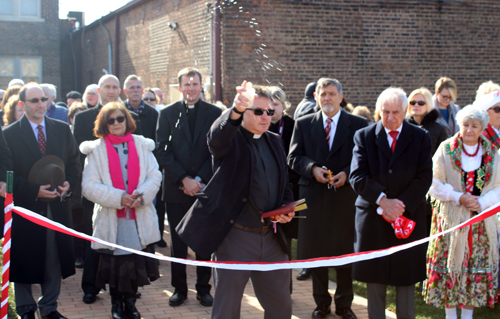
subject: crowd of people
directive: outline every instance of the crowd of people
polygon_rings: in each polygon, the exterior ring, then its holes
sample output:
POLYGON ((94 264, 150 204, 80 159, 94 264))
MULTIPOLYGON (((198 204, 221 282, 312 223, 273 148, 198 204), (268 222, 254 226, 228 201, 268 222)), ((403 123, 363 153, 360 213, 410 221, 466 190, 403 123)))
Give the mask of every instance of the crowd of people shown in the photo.
MULTIPOLYGON (((130 74, 123 83, 123 101, 121 81, 113 75, 104 75, 97 84, 90 84, 82 95, 74 90, 66 95, 66 102, 56 102, 57 88, 51 84, 24 83, 16 78, 1 92, 0 169, 0 197, 6 197, 6 171, 14 171, 13 195, 15 203, 59 223, 116 245, 154 254, 156 247, 167 247, 163 234, 166 215, 170 229, 170 256, 186 259, 190 247, 199 261, 282 262, 291 259, 292 239, 297 239, 297 259, 321 258, 390 248, 445 231, 500 202, 500 86, 490 81, 480 85, 474 102, 462 108, 456 105, 457 85, 447 76, 437 80, 433 93, 423 86, 408 94, 400 88, 388 87, 378 96, 373 116, 368 106, 353 107, 344 96, 342 84, 335 78, 322 78, 307 85, 304 98, 294 109, 281 87, 240 84, 231 107, 206 102, 202 94, 202 74, 194 68, 186 68, 177 73, 181 99, 165 107, 161 89, 144 87, 141 77, 130 74), (261 215, 302 198, 307 202, 308 210, 267 217, 261 215)), ((396 317, 415 318, 415 285, 419 281, 426 304, 445 308, 446 319, 458 319, 457 306, 463 319, 472 319, 474 307, 493 307, 499 298, 499 255, 498 218, 494 216, 460 230, 432 239, 428 245, 419 245, 388 256, 336 267, 337 288, 333 298, 328 291, 328 267, 302 269, 297 280, 312 278, 313 299, 316 305, 311 318, 326 318, 332 311, 333 300, 336 314, 344 319, 357 319, 351 307, 354 296, 353 280, 367 283, 368 318, 385 318, 387 285, 396 287, 396 317)), ((37 309, 43 319, 66 318, 56 310, 62 279, 75 274, 75 267, 83 269, 82 279, 83 303, 92 304, 101 290, 110 289, 112 318, 142 318, 135 301, 142 296, 138 289, 160 278, 158 260, 103 244, 76 239, 32 223, 13 214, 10 281, 14 282, 16 311, 24 319, 34 319, 37 309), (41 284, 41 298, 36 301, 32 295, 31 284, 41 284)), ((262 271, 215 269, 199 266, 196 271, 196 297, 202 306, 212 307, 212 318, 240 318, 241 301, 246 284, 250 280, 267 319, 291 318, 293 285, 290 270, 262 271), (210 283, 213 272, 214 294, 210 283)), ((171 263, 172 307, 181 306, 189 295, 185 264, 171 263)))

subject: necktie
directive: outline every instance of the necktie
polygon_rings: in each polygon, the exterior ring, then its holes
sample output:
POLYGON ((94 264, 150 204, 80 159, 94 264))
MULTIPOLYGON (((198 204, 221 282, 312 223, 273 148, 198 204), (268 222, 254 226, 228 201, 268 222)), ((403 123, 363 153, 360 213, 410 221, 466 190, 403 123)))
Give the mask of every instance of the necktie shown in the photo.
POLYGON ((330 133, 332 125, 331 124, 333 120, 331 119, 333 118, 327 118, 326 123, 327 121, 327 126, 325 128, 325 133, 328 147, 329 145, 330 147, 330 133))
POLYGON ((397 140, 398 132, 399 131, 390 131, 389 133, 393 140, 392 141, 391 147, 391 151, 394 152, 397 140))
POLYGON ((45 156, 46 154, 46 144, 45 135, 43 131, 43 127, 42 125, 38 125, 37 127, 38 131, 38 142, 40 150, 42 154, 42 156, 45 156))

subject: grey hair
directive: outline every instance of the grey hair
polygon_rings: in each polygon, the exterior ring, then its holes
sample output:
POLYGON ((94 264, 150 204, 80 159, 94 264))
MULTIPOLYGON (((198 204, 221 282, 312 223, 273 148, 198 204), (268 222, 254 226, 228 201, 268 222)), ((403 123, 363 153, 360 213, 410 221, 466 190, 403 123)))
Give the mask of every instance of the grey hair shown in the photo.
POLYGON ((315 93, 318 94, 319 94, 320 89, 326 87, 330 85, 334 85, 336 86, 340 96, 341 95, 343 94, 342 87, 341 83, 337 80, 332 78, 320 78, 317 83, 315 93))
POLYGON ((142 78, 136 75, 130 75, 125 79, 124 83, 124 87, 126 90, 129 81, 134 80, 138 81, 142 84, 140 85, 144 84, 142 82, 142 78))
POLYGON ((485 130, 489 122, 489 116, 487 112, 483 110, 478 107, 471 105, 467 105, 458 112, 456 116, 456 120, 460 127, 467 121, 479 121, 482 126, 482 130, 485 130))
POLYGON ((44 83, 39 85, 41 88, 45 90, 46 89, 48 90, 51 96, 55 98, 57 95, 57 89, 55 85, 46 83, 44 83))
POLYGON ((390 87, 389 87, 382 92, 377 99, 376 104, 376 108, 380 113, 381 111, 381 106, 387 102, 399 102, 405 114, 408 106, 408 100, 405 92, 402 88, 390 87))
POLYGON ((82 97, 82 100, 85 105, 87 105, 87 103, 86 101, 88 93, 92 91, 93 92, 97 95, 98 99, 98 104, 102 103, 101 102, 101 98, 97 90, 98 89, 98 85, 96 84, 91 84, 87 86, 84 93, 82 97))

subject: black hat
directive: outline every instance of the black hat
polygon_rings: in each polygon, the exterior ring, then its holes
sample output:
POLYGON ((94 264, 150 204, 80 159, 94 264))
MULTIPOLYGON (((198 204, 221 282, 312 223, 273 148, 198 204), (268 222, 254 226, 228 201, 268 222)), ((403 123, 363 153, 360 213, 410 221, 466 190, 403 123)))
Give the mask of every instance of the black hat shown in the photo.
MULTIPOLYGON (((47 155, 35 163, 32 167, 29 173, 28 180, 31 183, 37 185, 45 185, 50 184, 49 192, 55 189, 59 186, 63 186, 65 179, 65 166, 63 162, 59 157, 52 155, 47 155)), ((41 201, 49 202, 55 199, 45 198, 40 198, 41 201)))
POLYGON ((81 100, 82 96, 81 93, 80 93, 76 91, 69 91, 71 92, 67 93, 66 98, 69 99, 78 99, 80 98, 81 100))

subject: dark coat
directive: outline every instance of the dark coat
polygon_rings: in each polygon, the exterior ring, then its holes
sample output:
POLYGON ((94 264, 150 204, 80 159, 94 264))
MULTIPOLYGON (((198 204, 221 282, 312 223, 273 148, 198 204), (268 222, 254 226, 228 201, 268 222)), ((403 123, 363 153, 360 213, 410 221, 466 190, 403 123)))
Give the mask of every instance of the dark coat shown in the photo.
MULTIPOLYGON (((142 131, 141 135, 147 138, 151 139, 156 142, 156 129, 158 117, 158 111, 153 107, 143 102, 144 108, 140 114, 134 113, 138 115, 138 122, 140 127, 142 131)), ((125 101, 125 104, 128 108, 128 101, 129 100, 125 101)), ((137 135, 137 132, 133 133, 137 135)))
MULTIPOLYGON (((6 182, 6 171, 12 171, 13 164, 12 161, 12 154, 5 141, 4 136, 2 129, 0 129, 0 181, 6 182)), ((0 225, 4 225, 4 214, 0 214, 0 225)), ((0 207, 4 207, 4 198, 0 196, 0 207)), ((0 236, 3 237, 3 231, 0 236)))
MULTIPOLYGON (((69 201, 54 200, 49 203, 37 200, 40 185, 31 184, 27 181, 31 168, 42 156, 36 137, 27 118, 23 116, 20 120, 5 128, 4 133, 7 144, 12 152, 14 175, 14 202, 16 206, 21 206, 46 217, 49 204, 53 216, 53 220, 71 228, 72 224, 72 217, 69 201)), ((46 229, 31 222, 16 214, 13 214, 10 281, 21 283, 42 283, 44 279, 45 254, 46 242, 46 229)), ((68 124, 45 117, 46 131, 46 155, 54 155, 60 158, 65 165, 66 179, 72 188, 78 183, 82 169, 79 160, 79 154, 76 143, 68 124)), ((56 239, 61 268, 62 278, 75 274, 73 244, 73 240, 70 236, 56 232, 56 239)))
POLYGON ((445 140, 450 137, 447 132, 447 127, 439 123, 438 120, 441 116, 440 112, 434 108, 433 110, 425 115, 420 124, 417 123, 411 116, 407 117, 407 121, 410 123, 420 127, 428 131, 431 139, 431 146, 432 144, 431 152, 431 156, 433 156, 440 144, 445 140))
POLYGON ((203 183, 207 183, 212 177, 212 163, 207 143, 207 134, 212 124, 221 114, 221 109, 211 104, 200 100, 197 113, 196 123, 192 137, 184 104, 181 100, 166 107, 160 112, 157 129, 157 141, 156 156, 164 174, 163 187, 163 201, 173 203, 185 203, 191 201, 192 197, 185 194, 179 187, 183 178, 187 176, 194 178, 198 176, 202 179, 203 183))
MULTIPOLYGON (((411 242, 426 237, 425 206, 425 196, 432 182, 431 142, 428 132, 404 121, 402 130, 393 154, 390 149, 385 130, 381 122, 358 131, 355 136, 355 145, 351 167, 350 183, 358 195, 356 202, 356 231, 355 252, 383 249, 411 242), (383 191, 389 199, 400 199, 404 204, 406 209, 404 216, 416 222, 414 230, 407 239, 398 239, 395 235, 391 224, 376 212, 378 206, 375 202, 383 191)), ((426 253, 427 245, 422 245, 385 257, 353 264, 353 279, 363 282, 376 283, 398 286, 405 286, 414 284, 426 278, 426 253)))
MULTIPOLYGON (((216 251, 231 229, 235 221, 243 209, 251 191, 250 187, 253 176, 253 169, 256 158, 250 143, 239 129, 240 120, 236 126, 227 121, 231 111, 227 110, 212 125, 208 137, 210 151, 213 156, 215 173, 205 189, 201 198, 196 201, 176 229, 183 241, 197 253, 203 256, 208 256, 216 251)), ((268 143, 276 159, 279 168, 278 203, 285 204, 293 201, 293 196, 289 185, 285 154, 281 138, 274 133, 266 132, 262 136, 268 143)), ((279 234, 278 239, 284 251, 289 252, 280 227, 278 223, 279 234)))
POLYGON ((335 175, 343 170, 349 177, 352 152, 354 145, 353 137, 356 131, 369 125, 367 120, 340 110, 340 115, 331 149, 328 149, 321 112, 304 116, 296 120, 288 161, 289 166, 301 176, 299 182, 300 198, 305 198, 309 209, 303 213, 308 217, 299 221, 298 259, 336 256, 353 252, 355 211, 354 204, 356 196, 348 182, 336 190, 328 189, 326 184, 318 183, 312 174, 312 166, 326 166, 335 175))

